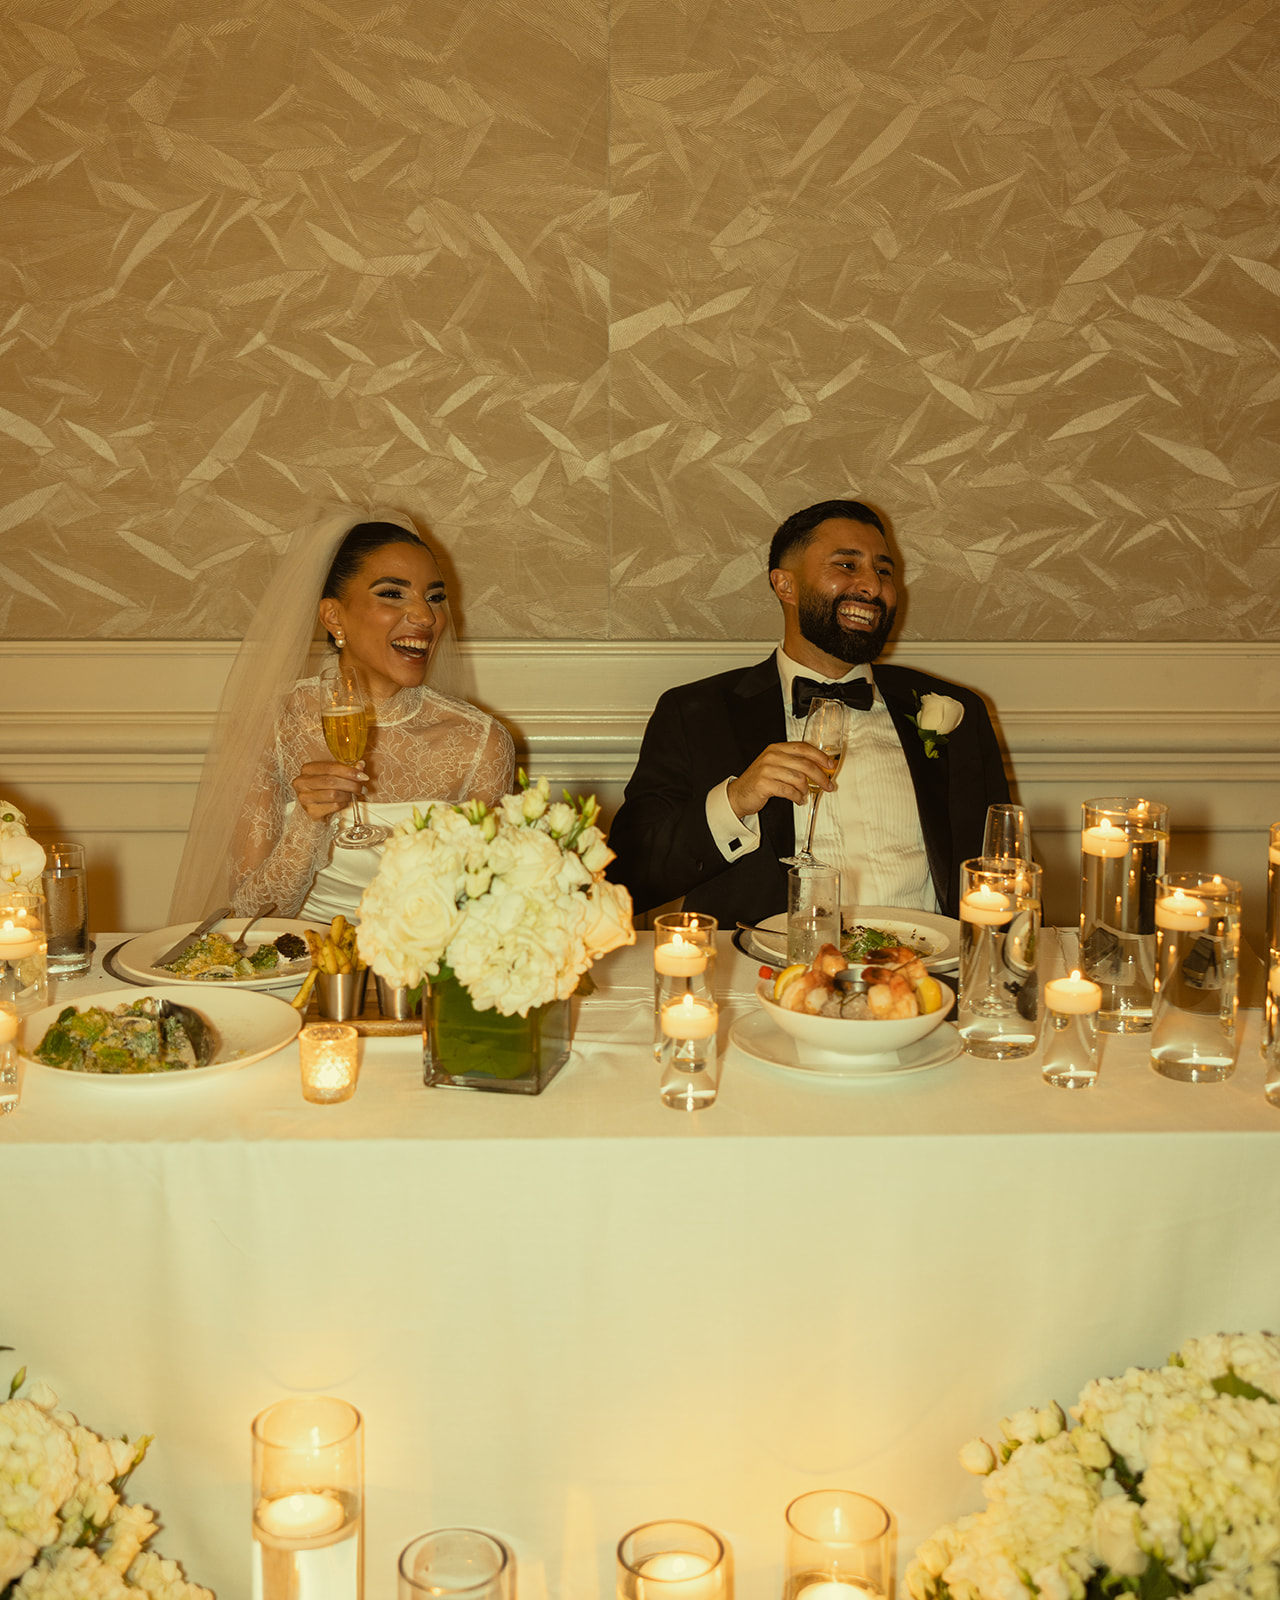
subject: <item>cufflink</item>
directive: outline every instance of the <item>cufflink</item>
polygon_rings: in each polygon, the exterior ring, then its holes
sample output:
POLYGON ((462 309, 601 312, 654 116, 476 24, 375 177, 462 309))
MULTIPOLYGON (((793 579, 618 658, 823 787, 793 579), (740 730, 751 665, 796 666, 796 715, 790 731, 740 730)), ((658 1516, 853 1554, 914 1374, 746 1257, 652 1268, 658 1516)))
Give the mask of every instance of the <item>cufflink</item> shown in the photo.
POLYGON ((738 851, 741 847, 742 843, 741 839, 735 838, 730 841, 728 847, 730 853, 738 851))

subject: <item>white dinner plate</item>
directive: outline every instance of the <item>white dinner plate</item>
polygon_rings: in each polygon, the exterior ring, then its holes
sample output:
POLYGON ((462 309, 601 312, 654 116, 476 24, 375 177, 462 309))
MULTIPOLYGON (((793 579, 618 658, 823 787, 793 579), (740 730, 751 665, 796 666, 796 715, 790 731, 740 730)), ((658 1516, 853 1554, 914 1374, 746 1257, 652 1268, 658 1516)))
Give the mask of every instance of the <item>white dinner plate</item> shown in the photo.
MULTIPOLYGON (((929 970, 939 970, 959 959, 960 924, 956 919, 908 909, 878 906, 842 907, 842 923, 846 930, 857 924, 878 928, 897 937, 901 943, 927 949, 925 964, 929 970)), ((756 931, 746 936, 750 954, 760 960, 776 966, 786 962, 786 914, 780 913, 763 921, 756 931)))
MULTIPOLYGON (((129 940, 113 952, 113 961, 125 975, 147 984, 177 985, 207 991, 212 989, 259 990, 300 986, 311 965, 309 952, 291 963, 282 961, 267 974, 250 978, 217 980, 182 977, 154 965, 156 958, 164 954, 193 930, 197 923, 193 922, 145 933, 129 940)), ((307 928, 322 935, 328 933, 328 926, 304 921, 264 917, 250 929, 247 942, 250 952, 287 932, 302 937, 307 928)), ((238 936, 248 918, 227 917, 213 929, 233 939, 238 936)))
POLYGON ((17 1044, 28 1067, 45 1079, 79 1086, 92 1085, 119 1092, 159 1090, 206 1080, 236 1071, 281 1049, 296 1036, 301 1026, 301 1014, 286 1001, 267 994, 232 990, 229 985, 204 985, 200 996, 190 994, 188 985, 179 991, 172 986, 150 988, 124 987, 100 992, 40 1010, 21 1019, 17 1044), (148 996, 167 997, 199 1013, 215 1028, 219 1046, 207 1067, 142 1074, 116 1074, 81 1072, 47 1066, 31 1053, 69 1003, 79 1012, 95 1006, 110 1010, 148 996))
POLYGON ((814 1079, 835 1079, 841 1081, 882 1080, 930 1070, 954 1060, 961 1052, 961 1041, 955 1025, 944 1022, 924 1039, 899 1051, 883 1055, 838 1057, 829 1054, 822 1061, 805 1058, 797 1041, 777 1028, 765 1012, 757 1010, 734 1022, 729 1041, 754 1060, 814 1079))

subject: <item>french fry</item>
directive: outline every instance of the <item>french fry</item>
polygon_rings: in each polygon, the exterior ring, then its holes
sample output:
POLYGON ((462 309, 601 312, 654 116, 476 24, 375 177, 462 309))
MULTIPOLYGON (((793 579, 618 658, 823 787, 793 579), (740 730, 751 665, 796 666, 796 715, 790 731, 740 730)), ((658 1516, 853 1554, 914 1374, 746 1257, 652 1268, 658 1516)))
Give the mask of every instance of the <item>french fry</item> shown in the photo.
POLYGON ((291 1003, 300 1010, 305 1009, 317 976, 321 972, 329 974, 349 974, 363 970, 366 964, 359 955, 356 943, 356 928, 340 914, 333 918, 327 934, 321 935, 311 929, 304 930, 311 958, 312 965, 301 990, 291 1003))

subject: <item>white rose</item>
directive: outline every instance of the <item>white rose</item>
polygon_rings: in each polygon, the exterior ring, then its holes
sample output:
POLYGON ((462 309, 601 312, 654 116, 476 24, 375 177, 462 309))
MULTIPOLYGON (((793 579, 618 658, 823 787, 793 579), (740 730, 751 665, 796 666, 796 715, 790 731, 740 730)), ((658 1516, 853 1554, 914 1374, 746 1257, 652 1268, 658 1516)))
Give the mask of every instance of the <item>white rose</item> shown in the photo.
POLYGON ((576 813, 573 807, 562 801, 550 805, 546 813, 546 826, 553 837, 562 838, 572 830, 576 820, 576 813))
POLYGON ((976 1476, 985 1476, 996 1467, 996 1456, 990 1445, 980 1438, 975 1438, 967 1443, 959 1453, 960 1464, 964 1470, 976 1476))
POLYGON ((585 830, 577 845, 577 851, 588 871, 594 874, 601 872, 615 857, 615 853, 609 848, 603 834, 597 829, 593 827, 585 830))
POLYGON ((933 693, 928 693, 922 696, 916 720, 919 729, 944 736, 950 734, 963 720, 964 708, 960 703, 950 697, 933 693))
POLYGON ((631 895, 622 886, 602 880, 595 883, 583 898, 587 909, 582 935, 588 958, 593 960, 615 948, 636 943, 632 919, 631 895))
POLYGON ((518 827, 503 827, 490 847, 487 860, 495 877, 504 889, 530 890, 555 883, 563 858, 560 848, 552 838, 538 829, 518 827))
POLYGON ((1094 1512, 1092 1538, 1098 1564, 1119 1576, 1138 1576, 1145 1570, 1148 1557, 1138 1544, 1139 1508, 1123 1494, 1102 1500, 1094 1512))

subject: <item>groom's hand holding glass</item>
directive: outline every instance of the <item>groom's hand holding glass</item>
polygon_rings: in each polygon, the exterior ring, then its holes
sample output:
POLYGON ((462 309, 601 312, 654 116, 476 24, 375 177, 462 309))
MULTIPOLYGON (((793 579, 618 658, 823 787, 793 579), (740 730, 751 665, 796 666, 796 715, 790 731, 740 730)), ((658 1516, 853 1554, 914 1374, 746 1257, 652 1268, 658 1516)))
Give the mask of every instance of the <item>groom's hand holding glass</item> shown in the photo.
POLYGON ((739 820, 758 813, 770 798, 779 797, 803 806, 814 791, 833 792, 835 787, 834 776, 839 764, 839 758, 834 761, 813 744, 796 741, 768 745, 742 774, 727 785, 727 798, 739 820))

